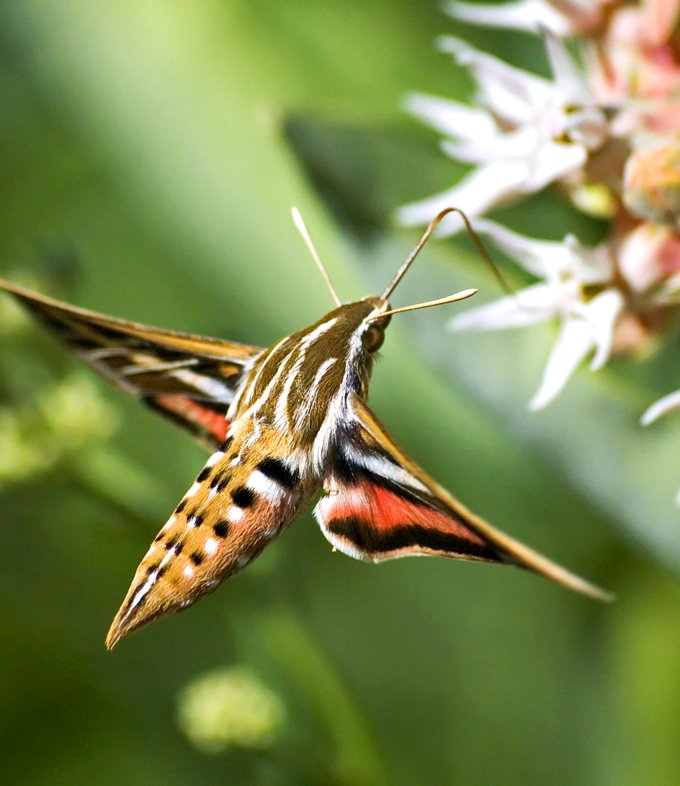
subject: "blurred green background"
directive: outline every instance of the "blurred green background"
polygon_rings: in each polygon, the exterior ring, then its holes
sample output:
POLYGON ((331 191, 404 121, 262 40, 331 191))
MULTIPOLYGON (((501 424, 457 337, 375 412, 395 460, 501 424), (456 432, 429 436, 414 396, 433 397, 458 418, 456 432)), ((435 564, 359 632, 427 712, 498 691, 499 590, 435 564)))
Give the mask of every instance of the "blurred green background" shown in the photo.
MULTIPOLYGON (((618 594, 617 603, 601 606, 519 571, 440 560, 403 560, 372 567, 333 553, 308 512, 256 564, 188 612, 152 625, 107 653, 102 639, 148 543, 202 466, 204 454, 189 438, 93 378, 1 298, 0 357, 0 773, 3 784, 397 784, 676 784, 680 782, 679 515, 672 501, 680 479, 678 418, 643 431, 636 421, 650 401, 678 386, 677 332, 648 364, 621 363, 594 376, 584 369, 550 410, 534 415, 525 410, 553 336, 550 330, 461 337, 445 333, 446 308, 394 319, 373 384, 371 404, 414 458, 469 505, 501 527, 618 594)), ((537 39, 455 26, 433 3, 393 0, 335 3, 219 0, 91 2, 8 0, 0 6, 0 274, 61 298, 129 319, 264 345, 318 318, 331 302, 290 220, 291 204, 300 207, 340 293, 349 300, 381 289, 418 236, 390 224, 395 207, 448 186, 462 171, 437 151, 437 138, 402 114, 399 100, 408 89, 469 97, 470 78, 432 48, 435 35, 454 32, 531 70, 546 71, 537 39)), ((498 296, 497 285, 463 239, 430 244, 393 299, 397 306, 476 285, 487 300, 498 296)), ((571 212, 549 194, 497 213, 516 229, 556 238, 571 230, 591 242, 603 229, 571 212)))

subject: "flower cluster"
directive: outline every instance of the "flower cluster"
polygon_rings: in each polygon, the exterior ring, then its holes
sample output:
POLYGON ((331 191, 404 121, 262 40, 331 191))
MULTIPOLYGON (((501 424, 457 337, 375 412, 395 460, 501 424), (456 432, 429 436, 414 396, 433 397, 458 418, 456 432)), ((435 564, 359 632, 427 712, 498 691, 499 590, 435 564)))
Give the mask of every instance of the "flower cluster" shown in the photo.
MULTIPOLYGON (((448 156, 474 166, 462 180, 446 192, 399 209, 398 218, 405 226, 426 223, 445 206, 461 206, 472 218, 551 184, 558 185, 578 209, 609 220, 607 237, 596 247, 586 247, 569 234, 561 243, 524 237, 486 219, 474 223, 477 229, 539 281, 516 295, 470 311, 451 321, 452 329, 499 329, 555 320, 561 325, 532 406, 537 409, 553 400, 582 361, 589 356, 591 369, 601 368, 614 353, 641 353, 663 332, 680 301, 680 52, 673 38, 680 7, 680 0, 648 0, 635 4, 606 0, 520 0, 504 4, 448 3, 449 15, 471 23, 540 32, 544 39, 552 77, 546 78, 518 69, 455 38, 443 37, 438 44, 471 71, 477 85, 476 106, 421 94, 407 97, 408 110, 446 136, 441 146, 448 156), (561 39, 579 35, 580 59, 575 61, 561 39)), ((680 403, 680 393, 674 393, 654 405, 642 419, 646 423, 680 403)), ((450 222, 449 234, 461 227, 450 222)))
POLYGON ((245 666, 235 666, 210 672, 197 678, 185 688, 179 698, 178 721, 180 727, 192 743, 204 753, 215 754, 231 748, 260 751, 270 748, 278 739, 285 721, 285 709, 279 695, 266 686, 252 670, 245 666))

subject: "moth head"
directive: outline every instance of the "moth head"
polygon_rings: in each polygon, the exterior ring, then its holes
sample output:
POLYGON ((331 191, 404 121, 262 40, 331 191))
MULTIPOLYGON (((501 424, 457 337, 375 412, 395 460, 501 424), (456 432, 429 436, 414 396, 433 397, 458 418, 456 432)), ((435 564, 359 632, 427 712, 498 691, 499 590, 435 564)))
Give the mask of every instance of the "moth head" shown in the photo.
POLYGON ((362 302, 366 302, 374 307, 370 313, 363 321, 360 327, 360 333, 361 341, 365 350, 371 353, 375 352, 382 346, 385 336, 385 330, 391 320, 391 314, 383 316, 383 312, 390 311, 390 305, 388 300, 379 297, 373 296, 369 296, 362 299, 362 302))

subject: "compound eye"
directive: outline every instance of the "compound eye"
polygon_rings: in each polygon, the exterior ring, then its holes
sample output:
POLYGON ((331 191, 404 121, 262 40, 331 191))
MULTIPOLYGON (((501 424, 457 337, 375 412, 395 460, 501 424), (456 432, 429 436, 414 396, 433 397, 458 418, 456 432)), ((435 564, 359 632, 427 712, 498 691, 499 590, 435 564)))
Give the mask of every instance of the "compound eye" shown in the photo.
POLYGON ((374 325, 369 325, 363 333, 362 336, 362 342, 366 350, 370 352, 376 352, 382 345, 385 337, 384 330, 374 325))

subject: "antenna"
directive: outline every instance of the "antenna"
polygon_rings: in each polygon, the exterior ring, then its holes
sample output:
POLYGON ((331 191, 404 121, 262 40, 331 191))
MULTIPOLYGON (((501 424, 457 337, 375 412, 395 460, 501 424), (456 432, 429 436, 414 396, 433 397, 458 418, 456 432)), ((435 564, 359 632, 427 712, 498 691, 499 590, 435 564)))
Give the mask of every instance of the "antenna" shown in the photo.
POLYGON ((379 320, 386 316, 406 312, 447 304, 468 298, 476 294, 480 290, 476 289, 467 289, 443 298, 385 311, 378 314, 367 321, 379 320))
MULTIPOLYGON (((473 228, 466 214, 460 208, 450 207, 441 211, 428 226, 417 244, 408 256, 381 297, 384 300, 388 299, 436 228, 445 216, 455 211, 463 221, 467 231, 477 250, 488 265, 502 288, 507 294, 516 295, 515 291, 508 285, 477 234, 473 228)), ((439 304, 433 300, 432 305, 439 304)))
POLYGON ((320 271, 326 283, 331 295, 337 306, 341 306, 341 302, 335 290, 328 274, 315 248, 300 212, 296 207, 293 207, 291 213, 296 227, 303 239, 312 257, 320 271))

